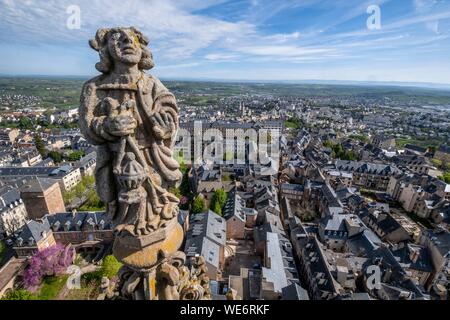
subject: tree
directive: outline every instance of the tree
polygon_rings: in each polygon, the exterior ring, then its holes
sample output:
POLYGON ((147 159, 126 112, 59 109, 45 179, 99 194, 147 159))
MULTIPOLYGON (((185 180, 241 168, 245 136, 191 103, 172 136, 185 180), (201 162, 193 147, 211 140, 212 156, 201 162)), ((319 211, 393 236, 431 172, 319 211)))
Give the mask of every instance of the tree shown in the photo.
POLYGON ((191 194, 191 189, 189 181, 189 174, 187 169, 183 175, 182 181, 179 188, 181 195, 189 197, 191 194))
POLYGON ((181 162, 180 165, 179 169, 184 175, 188 170, 188 168, 184 162, 181 162))
POLYGON ((442 161, 438 159, 433 159, 431 160, 433 164, 433 165, 437 167, 441 167, 442 165, 442 161))
POLYGON ((6 246, 3 241, 0 241, 0 266, 1 264, 1 263, 6 252, 6 246))
POLYGON ((24 116, 19 119, 19 127, 20 129, 29 130, 33 129, 33 124, 31 120, 27 117, 24 116))
POLYGON ((219 203, 221 206, 225 205, 227 199, 227 195, 223 188, 219 189, 217 189, 214 194, 216 199, 219 203))
POLYGON ((30 263, 23 275, 25 288, 31 288, 39 285, 46 276, 58 275, 64 273, 68 267, 73 263, 74 253, 74 249, 71 247, 66 247, 61 244, 57 244, 37 252, 31 257, 30 263))
POLYGON ((49 157, 52 158, 55 163, 59 163, 62 162, 62 154, 56 151, 50 151, 48 154, 49 157))
POLYGON ((105 205, 99 198, 95 189, 90 189, 88 192, 86 202, 78 209, 81 211, 100 211, 105 210, 105 205))
POLYGON ((26 290, 22 289, 16 289, 6 293, 2 300, 33 300, 34 298, 33 294, 30 292, 26 290))
POLYGON ((67 156, 67 160, 70 161, 77 161, 81 159, 85 154, 84 151, 75 151, 71 153, 67 156))
POLYGON ((222 216, 222 207, 218 201, 215 201, 215 202, 211 204, 211 208, 210 209, 220 216, 222 216))
POLYGON ((442 177, 439 177, 440 179, 448 184, 450 184, 450 172, 445 172, 447 173, 444 173, 442 177))
POLYGON ((206 211, 206 204, 204 199, 202 195, 200 194, 194 199, 192 207, 192 213, 200 213, 206 211))
POLYGON ((227 195, 223 188, 219 189, 217 189, 214 193, 212 199, 210 209, 216 213, 220 215, 222 215, 222 210, 225 204, 227 199, 227 195))
POLYGON ((34 137, 34 143, 36 148, 42 157, 45 157, 46 153, 46 151, 45 146, 41 137, 39 134, 36 134, 34 137))
POLYGON ((118 272, 122 265, 113 255, 108 255, 103 259, 102 264, 100 271, 102 275, 110 279, 117 275, 118 272))

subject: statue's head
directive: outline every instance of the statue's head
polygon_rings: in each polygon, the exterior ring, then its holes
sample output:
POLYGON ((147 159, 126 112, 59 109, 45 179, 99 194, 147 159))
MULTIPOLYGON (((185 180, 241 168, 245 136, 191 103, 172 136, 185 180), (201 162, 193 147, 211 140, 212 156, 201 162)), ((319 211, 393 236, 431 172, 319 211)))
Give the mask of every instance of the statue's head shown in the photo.
POLYGON ((133 27, 126 28, 103 28, 98 30, 94 39, 89 41, 90 46, 95 50, 99 52, 100 60, 96 65, 96 69, 103 73, 109 73, 112 69, 115 62, 120 62, 125 64, 134 65, 138 64, 139 69, 143 70, 147 69, 151 69, 154 65, 151 52, 147 47, 148 43, 148 39, 139 31, 133 27))

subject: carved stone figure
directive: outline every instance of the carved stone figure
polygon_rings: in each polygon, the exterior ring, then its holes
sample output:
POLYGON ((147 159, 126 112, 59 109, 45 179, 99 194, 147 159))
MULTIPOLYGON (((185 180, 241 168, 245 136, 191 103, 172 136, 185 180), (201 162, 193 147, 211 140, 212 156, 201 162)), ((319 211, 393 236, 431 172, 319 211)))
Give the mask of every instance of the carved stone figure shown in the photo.
POLYGON ((96 174, 97 190, 100 199, 105 203, 119 234, 125 232, 134 235, 148 234, 162 226, 177 215, 178 200, 174 195, 167 191, 168 187, 176 185, 182 177, 177 161, 172 158, 172 149, 178 126, 178 108, 175 98, 158 79, 144 73, 145 69, 150 69, 154 66, 151 54, 147 48, 148 40, 135 28, 98 29, 95 39, 90 41, 91 47, 99 52, 100 60, 95 67, 103 74, 86 82, 82 91, 80 111, 80 129, 90 142, 98 146, 98 154, 96 174))
MULTIPOLYGON (((177 186, 182 177, 178 163, 171 155, 179 124, 179 115, 176 99, 157 78, 144 72, 154 66, 147 39, 141 32, 132 27, 124 28, 99 29, 94 39, 89 42, 91 47, 99 53, 100 59, 95 68, 103 74, 86 82, 83 88, 80 103, 80 129, 89 142, 97 146, 96 187, 100 200, 105 203, 114 226, 115 234, 113 253, 124 265, 119 273, 119 281, 115 290, 119 293, 104 296, 120 299, 180 299, 180 288, 190 282, 191 275, 184 265, 186 257, 179 249, 183 240, 183 230, 177 220, 178 198, 167 190, 171 187, 177 186)), ((201 293, 192 298, 203 299, 203 288, 201 293)))

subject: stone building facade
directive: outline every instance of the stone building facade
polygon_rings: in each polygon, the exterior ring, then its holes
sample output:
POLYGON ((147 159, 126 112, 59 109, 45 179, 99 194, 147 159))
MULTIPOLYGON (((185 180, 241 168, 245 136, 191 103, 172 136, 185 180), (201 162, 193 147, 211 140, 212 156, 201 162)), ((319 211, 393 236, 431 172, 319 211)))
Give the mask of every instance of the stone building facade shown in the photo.
POLYGON ((65 211, 65 208, 59 183, 53 179, 37 178, 30 181, 20 188, 21 196, 27 210, 30 219, 39 219, 46 215, 65 211))

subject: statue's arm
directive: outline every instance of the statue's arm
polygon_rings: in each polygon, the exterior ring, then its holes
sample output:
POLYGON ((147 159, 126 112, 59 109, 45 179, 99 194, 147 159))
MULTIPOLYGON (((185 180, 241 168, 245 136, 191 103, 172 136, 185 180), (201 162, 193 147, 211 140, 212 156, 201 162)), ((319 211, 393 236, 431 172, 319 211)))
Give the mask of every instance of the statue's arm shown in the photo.
POLYGON ((153 96, 154 98, 153 108, 156 112, 155 116, 157 117, 156 121, 151 121, 157 126, 162 123, 162 127, 166 129, 167 134, 163 139, 174 139, 178 129, 179 117, 179 111, 175 97, 158 79, 154 78, 153 96))
POLYGON ((96 145, 103 144, 107 142, 117 140, 105 131, 106 116, 96 116, 94 112, 98 102, 96 91, 96 84, 92 81, 86 83, 83 87, 80 102, 80 118, 79 123, 81 132, 85 135, 90 142, 96 145))

